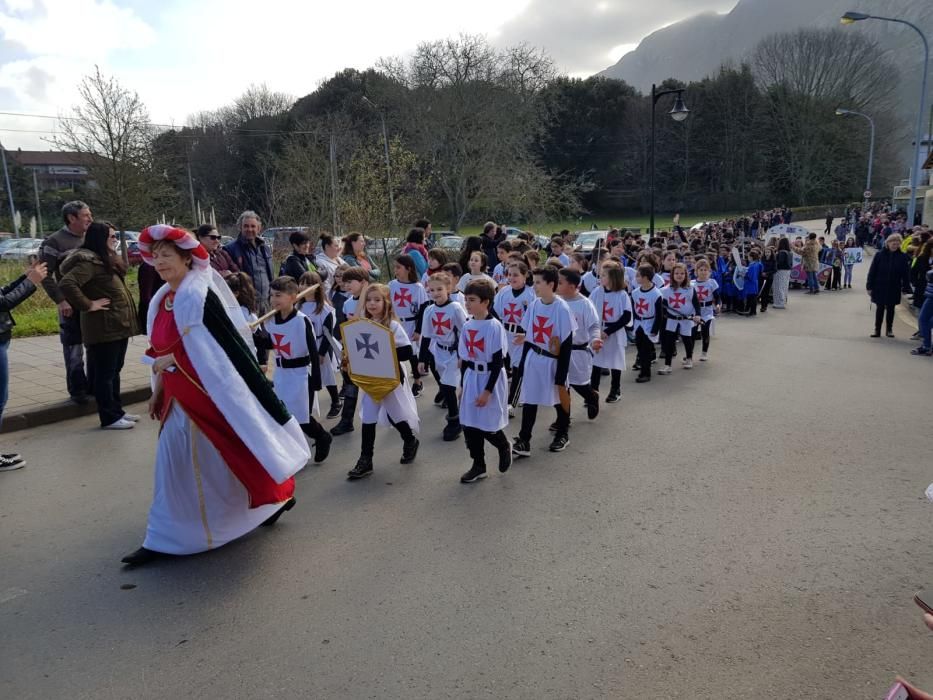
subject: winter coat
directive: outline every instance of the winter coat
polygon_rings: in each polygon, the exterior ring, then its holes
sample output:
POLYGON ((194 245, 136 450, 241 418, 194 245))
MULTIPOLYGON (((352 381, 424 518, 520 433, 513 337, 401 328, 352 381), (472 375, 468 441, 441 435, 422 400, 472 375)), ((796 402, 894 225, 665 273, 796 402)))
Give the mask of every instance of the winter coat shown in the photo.
POLYGON ((885 247, 874 256, 867 277, 866 288, 871 294, 871 301, 879 306, 898 305, 901 300, 901 293, 910 293, 909 272, 909 259, 907 255, 899 250, 892 252, 885 247))
MULTIPOLYGON (((369 281, 372 283, 378 282, 381 275, 381 272, 367 253, 364 253, 365 259, 369 262, 370 268, 368 272, 369 276, 369 281)), ((342 255, 344 261, 351 267, 363 267, 359 259, 355 255, 349 254, 342 255)))
POLYGON ((282 264, 279 271, 280 276, 290 276, 297 282, 305 272, 312 271, 318 271, 311 256, 307 256, 292 252, 282 264))
POLYGON ((0 342, 7 342, 12 337, 12 329, 15 324, 10 311, 30 296, 36 291, 36 286, 23 275, 0 290, 0 342))
POLYGON ((488 265, 494 266, 498 258, 497 251, 498 245, 507 239, 507 236, 504 232, 500 232, 491 238, 487 235, 481 235, 482 252, 486 255, 488 265))
POLYGON ((820 269, 820 258, 821 248, 819 242, 815 240, 807 240, 804 244, 803 248, 801 252, 802 264, 804 271, 809 272, 818 272, 820 269))
POLYGON ((91 345, 125 339, 139 334, 136 305, 122 277, 115 271, 107 272, 98 254, 85 248, 79 248, 67 256, 60 266, 62 276, 58 288, 72 307, 81 312, 80 323, 84 344, 91 345), (111 301, 107 308, 93 312, 89 311, 92 300, 106 298, 111 301))

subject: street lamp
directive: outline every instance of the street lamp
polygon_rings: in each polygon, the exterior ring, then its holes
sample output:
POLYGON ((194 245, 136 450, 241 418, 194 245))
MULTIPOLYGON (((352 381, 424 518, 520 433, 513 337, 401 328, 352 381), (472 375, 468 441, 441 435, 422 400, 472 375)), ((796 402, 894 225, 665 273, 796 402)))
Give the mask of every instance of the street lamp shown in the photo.
POLYGON ((915 151, 912 166, 910 172, 910 197, 908 209, 908 227, 913 227, 916 208, 917 183, 919 177, 923 119, 926 97, 929 61, 929 45, 926 35, 914 24, 904 19, 876 16, 860 12, 849 11, 845 13, 841 19, 841 23, 847 25, 860 21, 871 19, 899 23, 909 26, 917 32, 923 43, 924 51, 923 74, 919 109, 917 115, 915 135, 915 151))
POLYGON ((868 209, 868 194, 871 190, 871 186, 873 163, 873 157, 875 138, 875 127, 873 119, 868 115, 852 110, 837 108, 834 113, 838 116, 844 116, 848 115, 859 116, 867 119, 870 125, 870 144, 867 176, 863 212, 868 209))
POLYGON ((384 147, 388 189, 390 208, 390 216, 393 229, 397 228, 396 212, 392 184, 392 177, 390 163, 390 159, 384 110, 379 107, 367 97, 364 94, 362 101, 377 111, 380 115, 384 147))
POLYGON ((655 118, 655 106, 661 97, 672 94, 676 94, 677 98, 674 105, 669 114, 674 121, 681 122, 687 118, 689 111, 683 100, 683 88, 670 90, 658 91, 653 83, 651 94, 652 101, 651 110, 651 126, 650 149, 651 153, 650 164, 650 213, 649 240, 654 236, 655 228, 655 153, 656 149, 655 118))

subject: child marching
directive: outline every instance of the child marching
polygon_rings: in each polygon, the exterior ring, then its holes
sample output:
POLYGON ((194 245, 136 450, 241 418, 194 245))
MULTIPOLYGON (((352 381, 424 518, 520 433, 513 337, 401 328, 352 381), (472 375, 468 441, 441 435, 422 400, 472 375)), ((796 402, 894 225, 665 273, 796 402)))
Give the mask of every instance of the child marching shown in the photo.
POLYGON ((500 290, 495 297, 493 309, 506 331, 509 345, 506 358, 507 368, 513 373, 509 393, 509 404, 514 405, 515 392, 519 389, 518 370, 523 352, 523 346, 515 341, 516 337, 526 333, 522 325, 528 307, 535 298, 534 289, 527 285, 528 268, 525 262, 511 262, 507 269, 507 286, 500 290))
POLYGON ((627 289, 626 275, 622 266, 610 260, 602 266, 600 277, 600 285, 594 289, 590 299, 600 317, 601 332, 597 350, 593 359, 594 367, 591 376, 591 385, 594 392, 598 392, 603 368, 610 370, 611 378, 610 390, 605 403, 617 403, 621 398, 621 375, 625 367, 625 350, 627 342, 626 330, 632 319, 631 301, 627 289))
POLYGON ((500 322, 489 315, 495 288, 482 281, 474 281, 467 285, 465 292, 466 311, 473 317, 464 324, 457 348, 463 373, 460 418, 472 463, 470 470, 461 476, 461 483, 471 483, 486 477, 484 441, 488 441, 497 450, 499 471, 505 473, 512 464, 512 447, 504 431, 508 421, 507 384, 504 366, 508 345, 505 329, 500 322))
POLYGON ((704 259, 699 259, 696 265, 696 272, 697 278, 694 284, 700 308, 699 313, 701 320, 700 327, 702 342, 700 361, 707 361, 711 338, 713 330, 715 315, 721 310, 721 302, 718 283, 711 276, 711 267, 708 261, 704 259))
POLYGON ((448 288, 449 278, 445 273, 439 273, 432 276, 428 283, 428 290, 433 301, 424 312, 421 324, 421 333, 419 359, 421 373, 426 374, 428 363, 433 358, 437 373, 441 400, 448 410, 447 423, 443 432, 443 440, 449 442, 457 439, 461 433, 461 428, 456 391, 460 381, 460 371, 457 360, 457 349, 459 337, 466 319, 466 312, 461 305, 450 300, 448 288))
POLYGON ((299 292, 317 285, 316 289, 307 300, 302 302, 299 310, 311 320, 318 345, 321 384, 327 391, 331 400, 331 406, 326 418, 335 418, 341 414, 342 403, 337 390, 337 374, 339 370, 341 347, 335 337, 336 329, 336 314, 334 308, 328 302, 320 276, 317 272, 305 272, 299 280, 299 292))
MULTIPOLYGON (((430 302, 427 293, 423 285, 419 282, 415 264, 411 256, 404 254, 398 257, 394 266, 395 278, 389 284, 393 310, 406 333, 411 340, 416 340, 416 330, 418 319, 425 305, 430 302)), ((411 366, 413 382, 412 391, 416 397, 422 393, 423 387, 416 359, 412 358, 411 366)))
POLYGON ((356 465, 348 474, 348 480, 356 480, 370 476, 373 471, 373 461, 377 424, 390 425, 398 431, 403 441, 401 464, 410 464, 415 460, 420 443, 415 434, 419 428, 419 418, 415 401, 408 384, 408 378, 402 367, 414 357, 410 340, 398 320, 393 309, 388 285, 374 284, 367 287, 363 299, 362 316, 388 328, 394 337, 395 350, 401 382, 393 391, 377 402, 365 391, 360 401, 360 414, 362 425, 361 453, 356 465))
POLYGON ((591 377, 594 371, 593 364, 594 349, 601 347, 600 332, 600 321, 592 302, 579 291, 580 275, 577 271, 567 268, 559 270, 557 293, 565 302, 573 317, 575 328, 573 333, 570 366, 568 372, 568 383, 583 398, 589 420, 597 418, 599 410, 599 394, 591 385, 591 377))
POLYGON ((683 369, 691 369, 693 365, 692 359, 694 347, 693 327, 700 322, 698 297, 696 290, 692 287, 684 263, 677 263, 672 266, 670 285, 661 291, 664 301, 665 324, 662 333, 662 348, 665 364, 657 373, 666 375, 672 373, 671 364, 676 340, 679 335, 684 344, 685 356, 683 360, 683 369))
MULTIPOLYGON (((342 310, 344 317, 348 320, 352 320, 362 313, 363 302, 362 297, 368 285, 368 272, 359 266, 343 270, 343 282, 347 297, 343 303, 342 310)), ((354 418, 359 397, 359 389, 353 383, 348 374, 342 369, 344 393, 344 397, 340 420, 330 431, 332 436, 337 436, 354 431, 354 418)))
POLYGON ((655 274, 653 266, 646 263, 638 266, 636 278, 637 285, 631 292, 634 334, 637 351, 637 359, 635 367, 639 372, 636 382, 641 384, 651 380, 651 364, 655 356, 654 345, 657 341, 663 319, 663 299, 660 291, 653 281, 655 274))

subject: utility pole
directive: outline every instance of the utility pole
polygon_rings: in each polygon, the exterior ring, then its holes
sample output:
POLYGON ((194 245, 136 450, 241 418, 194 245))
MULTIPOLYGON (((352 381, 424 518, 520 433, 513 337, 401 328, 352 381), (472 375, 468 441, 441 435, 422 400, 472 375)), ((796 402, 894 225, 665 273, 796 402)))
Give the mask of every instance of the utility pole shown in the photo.
POLYGON ((333 235, 338 236, 338 222, 337 189, 336 164, 336 136, 332 133, 330 137, 330 149, 329 154, 331 174, 332 196, 333 222, 333 235))
POLYGON ((189 188, 190 201, 192 209, 193 223, 193 227, 195 228, 200 225, 200 223, 195 202, 193 187, 193 182, 191 173, 190 150, 186 150, 187 162, 187 173, 189 188))
POLYGON ((12 190, 5 154, 5 150, 0 143, 0 160, 2 160, 2 164, 6 187, 8 195, 10 208, 11 224, 15 237, 19 238, 19 231, 16 220, 16 214, 12 190))
POLYGON ((387 130, 385 118, 385 111, 364 95, 361 99, 367 104, 377 111, 380 117, 383 140, 388 191, 390 210, 390 223, 394 231, 398 227, 392 182, 392 178, 389 147, 387 135, 387 130))
POLYGON ((44 233, 44 228, 42 219, 41 204, 37 179, 37 173, 35 169, 32 172, 36 204, 36 208, 39 230, 40 233, 44 233))

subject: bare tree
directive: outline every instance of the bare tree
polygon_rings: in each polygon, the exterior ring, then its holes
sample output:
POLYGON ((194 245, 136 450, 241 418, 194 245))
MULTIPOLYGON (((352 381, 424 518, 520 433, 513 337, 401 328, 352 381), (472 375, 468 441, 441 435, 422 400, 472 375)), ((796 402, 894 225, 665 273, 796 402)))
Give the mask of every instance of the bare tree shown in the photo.
POLYGON ((128 223, 141 225, 154 219, 163 201, 175 194, 153 167, 153 141, 155 134, 147 109, 137 94, 121 86, 115 78, 104 76, 96 66, 95 73, 84 78, 78 87, 80 103, 71 110, 69 119, 60 122, 56 144, 63 149, 78 152, 85 156, 90 178, 98 184, 94 201, 96 211, 113 220, 119 230, 124 257, 126 253, 124 230, 128 223))

